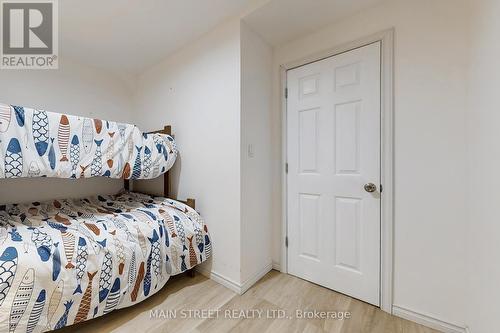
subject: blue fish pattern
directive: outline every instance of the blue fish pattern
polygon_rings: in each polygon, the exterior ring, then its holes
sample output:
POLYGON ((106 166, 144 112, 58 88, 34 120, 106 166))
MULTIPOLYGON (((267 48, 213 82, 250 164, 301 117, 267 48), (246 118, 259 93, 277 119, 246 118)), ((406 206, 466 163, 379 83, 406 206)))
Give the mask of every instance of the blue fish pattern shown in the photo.
POLYGON ((36 327, 37 326, 41 316, 46 300, 46 293, 45 289, 42 289, 39 294, 32 308, 28 321, 27 326, 26 333, 31 333, 36 327))
POLYGON ((151 272, 153 256, 153 250, 152 247, 148 257, 147 263, 147 267, 146 274, 144 280, 144 284, 143 288, 144 292, 144 296, 148 296, 150 292, 151 286, 151 272))
POLYGON ((144 150, 144 170, 143 168, 144 177, 147 178, 149 177, 151 171, 151 167, 152 163, 151 156, 152 153, 150 149, 146 146, 144 150))
POLYGON ((23 172, 23 157, 21 147, 18 139, 14 138, 11 138, 10 142, 9 142, 5 156, 4 163, 4 172, 6 178, 17 178, 22 176, 23 172))
POLYGON ((47 112, 43 111, 33 110, 32 113, 32 135, 34 142, 34 144, 39 156, 44 156, 48 148, 49 140, 49 122, 47 112))
POLYGON ((99 287, 99 303, 103 302, 106 298, 109 292, 109 288, 111 283, 113 263, 112 259, 112 255, 110 251, 106 251, 103 262, 101 266, 100 274, 99 287))
POLYGON ((157 150, 157 153, 163 155, 163 151, 165 148, 162 141, 160 137, 156 137, 155 139, 154 137, 154 143, 157 150))
POLYGON ((102 153, 101 146, 103 142, 103 140, 94 140, 96 147, 94 158, 92 161, 91 166, 91 176, 101 176, 102 174, 102 167, 103 169, 102 162, 102 153))
POLYGON ((144 135, 135 125, 56 113, 20 106, 12 106, 0 103, 0 152, 2 152, 0 170, 0 178, 35 177, 70 178, 95 177, 146 179, 155 178, 170 169, 174 163, 178 153, 171 136, 159 133, 144 135), (165 152, 169 152, 166 161, 165 152), (103 132, 104 123, 107 130, 103 132), (106 133, 115 133, 118 135, 110 135, 106 133))
POLYGON ((88 255, 87 243, 84 237, 80 237, 78 241, 77 251, 76 264, 76 271, 77 287, 74 292, 74 294, 78 293, 82 293, 81 285, 81 281, 86 271, 88 255))
POLYGON ((133 171, 131 179, 140 179, 142 170, 141 167, 141 153, 142 147, 140 147, 136 146, 137 153, 135 162, 134 164, 133 171))
POLYGON ((31 239, 37 249, 37 252, 43 262, 45 262, 49 260, 51 254, 53 242, 50 236, 45 232, 40 229, 42 228, 35 227, 27 228, 32 231, 31 239))
POLYGON ((186 261, 185 262, 186 254, 185 256, 184 254, 180 256, 182 261, 181 266, 181 271, 183 271, 183 272, 187 270, 186 261))
POLYGON ((110 312, 115 309, 119 302, 120 298, 120 278, 116 278, 114 282, 109 295, 106 301, 106 304, 104 309, 103 314, 106 314, 110 312))
POLYGON ((160 226, 159 231, 160 229, 160 238, 163 238, 164 240, 165 247, 168 248, 169 246, 169 234, 165 225, 165 221, 162 219, 157 221, 160 221, 158 222, 160 226))
POLYGON ((67 230, 68 228, 65 226, 59 223, 54 222, 50 221, 47 221, 47 223, 51 228, 62 231, 63 232, 67 230))
POLYGON ((150 241, 151 245, 151 263, 156 280, 157 282, 161 271, 161 262, 160 255, 161 257, 160 249, 159 238, 157 233, 156 230, 153 230, 153 237, 147 239, 150 241))
POLYGON ((156 217, 155 214, 154 214, 147 210, 141 209, 138 210, 138 211, 148 216, 151 220, 156 221, 156 217))
POLYGON ((54 139, 56 138, 50 138, 50 146, 49 150, 48 159, 50 167, 51 170, 55 170, 56 166, 56 159, 54 145, 54 139))
POLYGON ((63 314, 54 327, 54 329, 59 329, 64 327, 68 324, 67 323, 69 312, 74 302, 73 300, 68 300, 70 301, 66 301, 64 305, 65 309, 64 313, 63 314))
POLYGON ((18 125, 18 126, 23 127, 25 122, 25 115, 24 108, 19 106, 12 106, 15 112, 16 118, 18 125))
POLYGON ((77 135, 74 135, 72 138, 70 148, 70 161, 72 169, 71 179, 72 178, 76 178, 77 176, 77 172, 78 166, 80 162, 80 143, 79 139, 77 135))
POLYGON ((16 272, 18 260, 18 253, 15 247, 8 247, 4 249, 2 254, 0 257, 0 306, 1 306, 9 291, 12 285, 16 272))
POLYGON ((209 258, 211 255, 211 243, 210 239, 208 235, 205 235, 205 252, 209 258))
POLYGON ((174 220, 176 231, 176 233, 179 237, 183 246, 183 251, 186 250, 187 250, 186 243, 186 237, 185 232, 184 225, 180 218, 176 215, 174 215, 174 220))
POLYGON ((11 235, 11 240, 14 242, 22 242, 22 236, 18 233, 17 228, 12 228, 11 231, 7 232, 11 235))
POLYGON ((61 270, 61 261, 60 252, 58 247, 59 243, 57 242, 58 243, 54 243, 54 248, 55 248, 53 257, 53 261, 52 280, 55 281, 56 281, 58 277, 61 270))
MULTIPOLYGON (((99 316, 141 301, 155 293, 166 283, 169 277, 191 268, 194 261, 186 260, 187 253, 182 250, 183 245, 172 236, 172 232, 166 224, 166 220, 173 221, 175 215, 183 225, 184 236, 193 240, 200 229, 204 240, 209 234, 202 219, 191 218, 195 211, 181 203, 159 197, 153 197, 131 192, 126 192, 115 196, 103 195, 79 199, 71 199, 0 206, 1 221, 3 225, 0 230, 0 303, 6 311, 0 311, 0 320, 12 331, 36 332, 61 328, 73 323, 99 316), (144 240, 144 256, 135 231, 135 226, 139 226, 144 240), (99 275, 99 283, 95 277, 93 287, 88 288, 94 275, 99 275), (29 218, 29 225, 22 224, 25 218, 29 218), (122 251, 126 258, 123 262, 120 258, 122 251)), ((200 263, 208 258, 206 253, 190 246, 189 253, 195 251, 200 263)))

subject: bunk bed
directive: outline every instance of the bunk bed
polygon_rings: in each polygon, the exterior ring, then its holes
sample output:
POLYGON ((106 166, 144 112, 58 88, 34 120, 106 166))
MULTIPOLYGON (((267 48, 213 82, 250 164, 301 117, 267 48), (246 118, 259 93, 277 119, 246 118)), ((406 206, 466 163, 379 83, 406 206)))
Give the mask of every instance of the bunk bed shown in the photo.
POLYGON ((37 177, 79 178, 98 177, 120 178, 124 180, 124 191, 114 195, 99 195, 77 199, 60 199, 51 201, 0 205, 0 332, 42 332, 85 321, 140 302, 160 290, 171 276, 183 273, 193 274, 195 266, 207 260, 211 255, 211 241, 205 222, 195 210, 195 199, 185 201, 169 199, 169 171, 178 156, 170 125, 154 132, 142 133, 133 125, 54 113, 40 110, 0 104, 0 178, 37 177), (130 191, 131 180, 157 178, 163 175, 163 197, 130 191))

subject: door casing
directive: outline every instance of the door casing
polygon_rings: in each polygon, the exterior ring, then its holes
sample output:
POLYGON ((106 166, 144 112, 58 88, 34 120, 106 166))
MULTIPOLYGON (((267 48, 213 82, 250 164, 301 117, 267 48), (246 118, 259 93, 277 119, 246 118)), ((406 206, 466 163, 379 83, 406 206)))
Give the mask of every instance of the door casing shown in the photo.
POLYGON ((381 195, 381 247, 380 260, 381 264, 380 271, 380 308, 384 311, 392 314, 393 296, 393 265, 394 249, 393 245, 394 229, 394 37, 395 29, 391 28, 348 43, 337 46, 292 62, 280 65, 281 84, 280 89, 281 95, 282 155, 281 160, 282 174, 282 211, 281 254, 280 271, 288 274, 286 238, 288 233, 287 202, 287 177, 286 173, 287 153, 287 104, 285 94, 287 86, 287 70, 302 66, 380 41, 381 45, 381 176, 381 184, 383 188, 381 195))

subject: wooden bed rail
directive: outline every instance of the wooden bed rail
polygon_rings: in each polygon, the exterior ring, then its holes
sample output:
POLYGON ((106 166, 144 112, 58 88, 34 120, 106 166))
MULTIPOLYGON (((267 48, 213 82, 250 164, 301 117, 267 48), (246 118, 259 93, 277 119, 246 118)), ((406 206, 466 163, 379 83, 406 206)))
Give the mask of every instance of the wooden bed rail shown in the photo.
MULTIPOLYGON (((169 194, 169 171, 167 171, 163 176, 163 196, 167 198, 170 198, 183 203, 192 208, 195 209, 195 199, 189 198, 186 201, 178 200, 175 198, 171 198, 169 194)), ((162 130, 158 130, 146 133, 148 134, 152 134, 157 133, 171 135, 172 137, 172 130, 170 125, 166 125, 162 130)), ((130 189, 130 180, 128 179, 124 179, 124 186, 125 190, 129 191, 130 189)))

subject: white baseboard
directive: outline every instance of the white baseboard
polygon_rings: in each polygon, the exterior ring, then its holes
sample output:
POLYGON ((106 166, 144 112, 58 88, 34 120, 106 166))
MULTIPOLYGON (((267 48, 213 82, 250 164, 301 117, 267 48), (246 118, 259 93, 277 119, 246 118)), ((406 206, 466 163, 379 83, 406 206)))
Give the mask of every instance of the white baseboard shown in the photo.
POLYGON ((272 269, 276 270, 277 271, 281 272, 281 264, 278 262, 274 262, 273 260, 272 265, 272 269))
POLYGON ((243 294, 270 271, 272 270, 272 263, 268 263, 263 269, 258 272, 252 277, 245 281, 241 286, 241 290, 240 294, 243 294))
POLYGON ((216 272, 207 270, 201 267, 202 266, 196 266, 196 271, 210 279, 218 283, 239 294, 240 294, 241 288, 240 284, 216 272))
POLYGON ((271 262, 263 268, 263 269, 247 280, 241 284, 238 283, 214 271, 209 271, 200 266, 196 266, 196 271, 205 276, 220 284, 237 293, 241 295, 249 289, 259 280, 269 272, 273 268, 271 262))
POLYGON ((439 319, 426 314, 419 313, 414 311, 397 305, 393 305, 392 310, 394 315, 420 324, 440 331, 446 333, 465 333, 470 331, 465 327, 459 326, 439 319))

